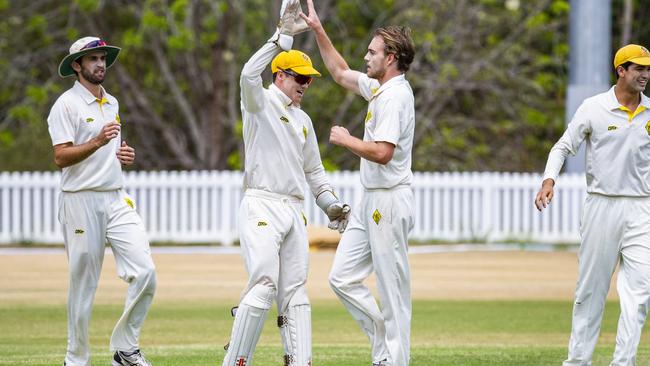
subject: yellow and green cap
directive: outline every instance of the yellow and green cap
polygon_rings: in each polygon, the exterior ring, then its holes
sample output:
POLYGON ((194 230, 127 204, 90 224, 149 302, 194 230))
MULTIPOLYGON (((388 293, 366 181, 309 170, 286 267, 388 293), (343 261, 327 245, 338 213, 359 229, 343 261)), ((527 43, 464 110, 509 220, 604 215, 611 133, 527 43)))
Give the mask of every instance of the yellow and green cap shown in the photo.
POLYGON ((619 49, 616 53, 614 59, 614 69, 621 65, 627 62, 631 62, 635 64, 646 66, 650 66, 650 51, 646 48, 642 46, 634 44, 629 44, 619 49))
POLYGON ((284 51, 278 54, 273 60, 271 64, 272 73, 276 73, 280 70, 292 70, 300 75, 315 76, 321 76, 320 72, 313 68, 311 60, 307 54, 297 50, 291 50, 289 51, 284 51))

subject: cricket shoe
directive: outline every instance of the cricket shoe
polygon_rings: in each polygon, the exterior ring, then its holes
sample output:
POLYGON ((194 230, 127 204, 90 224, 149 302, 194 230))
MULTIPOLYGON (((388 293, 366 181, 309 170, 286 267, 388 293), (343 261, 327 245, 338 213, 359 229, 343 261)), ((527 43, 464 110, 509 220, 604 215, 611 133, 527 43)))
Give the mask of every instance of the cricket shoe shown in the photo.
POLYGON ((116 351, 113 357, 112 366, 152 366, 150 362, 146 360, 139 350, 135 351, 130 353, 120 351, 116 351))
POLYGON ((373 363, 372 366, 388 366, 387 359, 383 359, 383 360, 376 362, 373 363))

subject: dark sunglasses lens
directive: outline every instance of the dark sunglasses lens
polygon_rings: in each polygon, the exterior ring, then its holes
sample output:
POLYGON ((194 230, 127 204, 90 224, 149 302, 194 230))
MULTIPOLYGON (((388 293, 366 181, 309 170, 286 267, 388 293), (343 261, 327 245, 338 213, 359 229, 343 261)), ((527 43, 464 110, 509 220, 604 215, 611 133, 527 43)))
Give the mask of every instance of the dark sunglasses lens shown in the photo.
POLYGON ((312 77, 298 74, 294 76, 296 77, 295 78, 296 82, 302 85, 306 84, 310 84, 312 81, 312 77))

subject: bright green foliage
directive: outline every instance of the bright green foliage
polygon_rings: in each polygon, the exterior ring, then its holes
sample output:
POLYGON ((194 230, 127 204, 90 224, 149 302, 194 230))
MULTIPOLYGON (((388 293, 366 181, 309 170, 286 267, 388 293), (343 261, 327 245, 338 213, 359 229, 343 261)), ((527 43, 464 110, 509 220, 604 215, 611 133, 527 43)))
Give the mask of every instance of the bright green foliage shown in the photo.
MULTIPOLYGON (((60 79, 55 69, 73 41, 81 36, 96 34, 123 48, 116 66, 109 70, 104 86, 120 100, 121 116, 126 125, 122 136, 137 148, 136 169, 241 169, 244 160, 239 99, 239 75, 242 65, 270 37, 277 23, 280 0, 124 0, 106 1, 90 0, 25 2, 18 0, 0 0, 0 145, 0 170, 54 169, 45 119, 57 95, 71 86, 74 78, 60 79)), ((543 168, 549 148, 563 132, 565 91, 567 81, 569 0, 492 0, 470 1, 444 0, 352 0, 315 3, 332 41, 353 70, 366 70, 363 59, 375 28, 389 24, 409 25, 416 45, 416 59, 407 75, 416 95, 416 137, 412 164, 415 170, 466 170, 537 171, 543 168)), ((345 125, 355 136, 362 137, 367 102, 336 85, 322 63, 312 36, 308 32, 295 38, 294 47, 306 51, 324 76, 313 83, 304 99, 302 108, 312 117, 327 169, 357 169, 360 161, 349 152, 327 142, 331 125, 345 125)), ((640 0, 634 0, 633 41, 648 45, 650 32, 643 21, 649 13, 640 0)), ((624 0, 613 0, 614 17, 619 20, 624 0)), ((270 71, 263 74, 265 86, 270 83, 270 71)))
POLYGON ((80 10, 84 13, 88 13, 98 9, 100 2, 99 0, 76 0, 74 1, 80 10))

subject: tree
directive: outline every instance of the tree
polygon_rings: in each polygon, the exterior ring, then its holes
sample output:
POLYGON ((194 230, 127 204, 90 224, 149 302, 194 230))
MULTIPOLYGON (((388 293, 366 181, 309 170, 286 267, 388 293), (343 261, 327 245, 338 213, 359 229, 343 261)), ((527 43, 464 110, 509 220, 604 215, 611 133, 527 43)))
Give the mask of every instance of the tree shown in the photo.
MULTIPOLYGON (((0 169, 54 169, 45 119, 55 98, 71 85, 72 79, 60 80, 55 69, 73 40, 93 33, 124 49, 115 66, 109 70, 105 87, 120 99, 124 138, 137 149, 136 169, 241 169, 243 158, 238 79, 242 65, 258 47, 266 41, 276 25, 280 0, 76 0, 72 2, 0 0, 0 71, 5 75, 0 81, 0 154, 0 169)), ((541 170, 549 149, 564 127, 564 90, 566 85, 568 0, 523 1, 519 0, 321 0, 315 3, 331 38, 353 69, 364 70, 363 58, 374 29, 384 24, 403 24, 411 26, 418 54, 407 76, 416 92, 416 142, 413 161, 415 170, 497 170, 522 171, 541 170)), ((362 136, 367 102, 337 86, 326 73, 316 49, 312 34, 298 35, 294 45, 312 55, 316 67, 324 73, 309 89, 302 107, 313 117, 326 167, 333 169, 357 169, 358 159, 345 150, 327 143, 329 128, 335 122, 348 126, 354 135, 362 136)))
MULTIPOLYGON (((416 58, 408 75, 416 96, 416 135, 413 164, 415 170, 500 170, 529 171, 542 169, 548 151, 563 129, 566 79, 568 2, 550 0, 531 2, 517 1, 414 0, 410 1, 345 2, 323 12, 332 15, 323 19, 331 37, 348 60, 352 60, 357 69, 362 69, 361 61, 373 29, 382 24, 407 24, 412 28, 417 51, 416 58), (349 39, 353 39, 357 46, 350 45, 349 39)), ((351 101, 352 95, 348 94, 338 102, 330 103, 338 107, 331 112, 321 109, 316 115, 339 120, 343 117, 357 136, 362 136, 364 110, 351 101)), ((345 168, 355 168, 348 157, 342 156, 332 163, 345 168)), ((324 156, 332 156, 332 148, 327 147, 324 156)), ((337 95, 326 88, 328 95, 337 95)))

